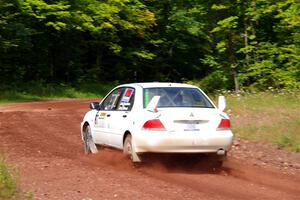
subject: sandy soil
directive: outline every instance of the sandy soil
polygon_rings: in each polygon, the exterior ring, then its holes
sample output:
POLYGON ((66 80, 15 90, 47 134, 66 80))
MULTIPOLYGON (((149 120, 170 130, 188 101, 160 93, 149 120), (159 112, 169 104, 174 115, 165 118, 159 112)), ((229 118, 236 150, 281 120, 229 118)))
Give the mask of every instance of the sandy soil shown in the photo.
POLYGON ((259 144, 241 140, 236 140, 230 153, 229 158, 221 169, 217 169, 207 166, 205 158, 196 163, 188 159, 168 158, 157 156, 143 165, 133 166, 129 160, 125 158, 120 151, 107 148, 101 148, 98 154, 84 156, 80 133, 80 122, 84 114, 88 109, 89 100, 64 100, 56 101, 12 104, 0 107, 0 150, 4 151, 8 158, 8 162, 17 168, 19 186, 22 191, 31 191, 34 195, 34 199, 96 200, 101 199, 190 199, 220 199, 224 200, 229 199, 281 199, 300 199, 300 155, 279 150, 268 144, 259 144))

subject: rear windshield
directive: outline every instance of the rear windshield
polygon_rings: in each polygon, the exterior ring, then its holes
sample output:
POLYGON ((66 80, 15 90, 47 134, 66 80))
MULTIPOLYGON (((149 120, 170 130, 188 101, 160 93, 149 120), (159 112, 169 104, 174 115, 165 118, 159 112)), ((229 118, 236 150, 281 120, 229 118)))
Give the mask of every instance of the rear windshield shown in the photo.
POLYGON ((190 88, 170 87, 159 87, 155 88, 145 88, 144 91, 144 108, 145 108, 154 96, 160 96, 159 102, 158 103, 158 107, 162 108, 165 107, 193 107, 210 108, 214 108, 214 107, 210 102, 203 94, 201 91, 195 88, 190 88))

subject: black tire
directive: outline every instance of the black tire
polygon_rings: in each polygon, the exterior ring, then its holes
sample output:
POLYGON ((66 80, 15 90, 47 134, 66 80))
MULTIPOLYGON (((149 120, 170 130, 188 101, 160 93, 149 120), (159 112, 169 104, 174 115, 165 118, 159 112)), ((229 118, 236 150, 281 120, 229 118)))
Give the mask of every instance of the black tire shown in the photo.
POLYGON ((213 167, 217 169, 222 168, 223 162, 224 161, 218 160, 217 160, 213 162, 213 167))
POLYGON ((213 167, 219 169, 217 168, 222 168, 223 164, 223 163, 227 158, 227 154, 223 155, 216 155, 212 156, 212 161, 211 159, 212 165, 213 167))
POLYGON ((84 130, 83 133, 83 139, 84 153, 86 154, 93 153, 97 153, 97 148, 93 141, 93 139, 91 133, 91 129, 89 125, 87 125, 84 130))
POLYGON ((87 154, 91 153, 90 146, 89 148, 88 141, 90 136, 88 135, 92 135, 90 133, 90 127, 89 125, 85 127, 83 134, 83 139, 84 153, 87 154))
POLYGON ((125 139, 123 147, 123 153, 127 156, 132 160, 132 162, 136 163, 141 162, 141 156, 136 153, 134 148, 132 144, 132 136, 129 134, 128 134, 125 139))

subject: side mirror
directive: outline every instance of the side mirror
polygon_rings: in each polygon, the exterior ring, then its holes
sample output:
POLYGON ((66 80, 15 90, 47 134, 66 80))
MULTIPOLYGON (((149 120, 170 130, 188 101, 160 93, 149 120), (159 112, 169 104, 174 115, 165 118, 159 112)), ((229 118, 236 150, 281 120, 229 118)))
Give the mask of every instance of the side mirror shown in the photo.
POLYGON ((99 102, 92 102, 91 104, 90 102, 90 106, 89 104, 90 109, 94 109, 98 110, 100 107, 100 106, 99 102))
POLYGON ((224 111, 226 107, 226 100, 224 96, 219 96, 218 99, 218 108, 220 111, 224 111))

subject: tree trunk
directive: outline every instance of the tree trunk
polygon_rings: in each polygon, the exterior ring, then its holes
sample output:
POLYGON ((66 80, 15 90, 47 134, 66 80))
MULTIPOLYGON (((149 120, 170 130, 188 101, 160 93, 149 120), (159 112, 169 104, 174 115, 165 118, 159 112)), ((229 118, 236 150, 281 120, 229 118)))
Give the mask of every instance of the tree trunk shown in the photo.
POLYGON ((99 43, 98 46, 96 48, 96 56, 95 65, 96 71, 98 78, 100 78, 102 73, 102 56, 103 56, 102 52, 102 48, 99 43))
POLYGON ((237 60, 235 55, 234 46, 234 36, 232 31, 229 31, 228 36, 228 49, 229 59, 230 65, 231 63, 230 69, 232 72, 235 88, 235 92, 238 93, 240 91, 238 78, 237 65, 237 60))
MULTIPOLYGON (((248 43, 248 19, 249 18, 245 17, 244 22, 244 45, 247 51, 248 43)), ((246 66, 250 65, 249 64, 249 60, 250 58, 248 53, 246 50, 245 54, 246 66)))
POLYGON ((239 93, 240 90, 238 78, 238 74, 236 69, 233 69, 233 76, 235 88, 235 92, 238 93, 239 93))

